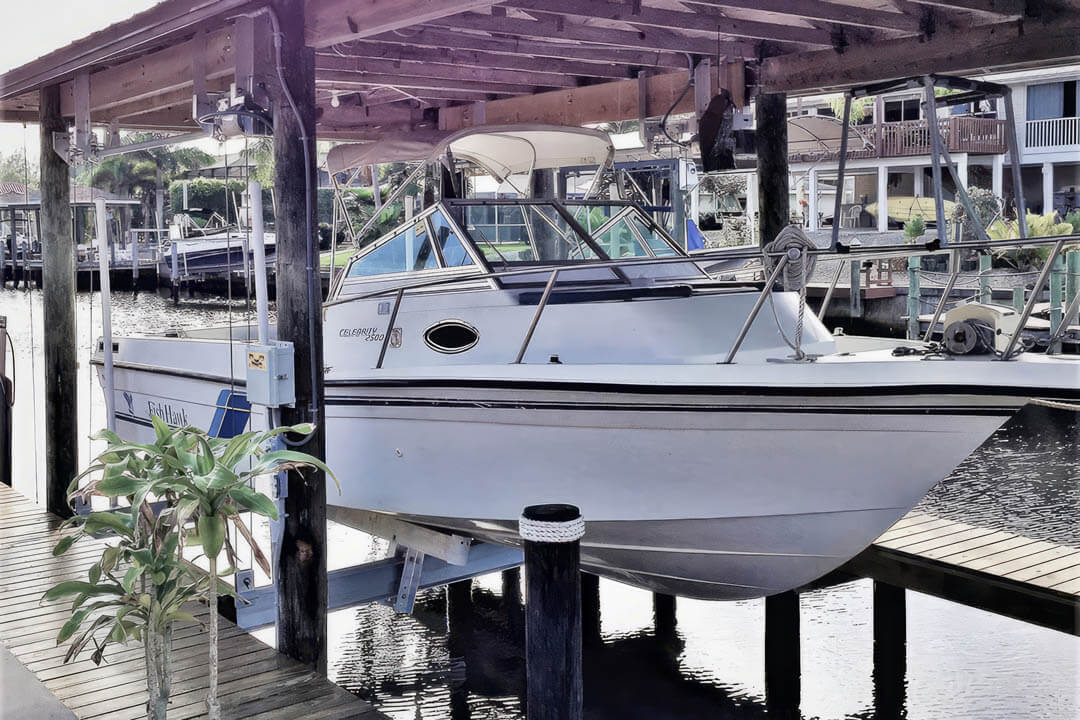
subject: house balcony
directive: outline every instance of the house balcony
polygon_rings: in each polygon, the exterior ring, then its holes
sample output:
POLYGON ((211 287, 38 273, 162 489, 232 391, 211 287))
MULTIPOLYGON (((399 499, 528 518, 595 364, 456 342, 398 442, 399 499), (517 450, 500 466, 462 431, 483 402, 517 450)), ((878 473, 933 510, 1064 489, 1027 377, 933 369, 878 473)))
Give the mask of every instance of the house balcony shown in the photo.
MULTIPOLYGON (((892 122, 853 126, 848 139, 848 159, 890 158, 909 156, 924 156, 930 154, 930 136, 928 122, 924 120, 892 122)), ((962 116, 954 116, 937 120, 945 148, 951 153, 1002 154, 1007 151, 1006 135, 1008 126, 1006 121, 997 119, 962 116)), ((819 152, 791 153, 788 162, 818 162, 839 159, 839 150, 824 148, 819 152)), ((1073 135, 1075 139, 1076 128, 1074 124, 1073 135)))
POLYGON ((1025 148, 1044 152, 1074 149, 1080 144, 1080 118, 1076 117, 1061 118, 1038 120, 1028 120, 1025 124, 1025 148))

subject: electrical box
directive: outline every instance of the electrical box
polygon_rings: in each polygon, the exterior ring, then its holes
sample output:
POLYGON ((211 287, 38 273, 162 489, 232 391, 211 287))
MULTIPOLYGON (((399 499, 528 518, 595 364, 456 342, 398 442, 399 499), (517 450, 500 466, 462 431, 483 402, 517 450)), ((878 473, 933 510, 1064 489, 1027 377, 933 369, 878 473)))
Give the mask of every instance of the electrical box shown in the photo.
POLYGON ((247 398, 250 403, 271 407, 294 404, 295 398, 293 344, 288 342, 272 342, 263 345, 255 344, 247 346, 246 365, 247 398))

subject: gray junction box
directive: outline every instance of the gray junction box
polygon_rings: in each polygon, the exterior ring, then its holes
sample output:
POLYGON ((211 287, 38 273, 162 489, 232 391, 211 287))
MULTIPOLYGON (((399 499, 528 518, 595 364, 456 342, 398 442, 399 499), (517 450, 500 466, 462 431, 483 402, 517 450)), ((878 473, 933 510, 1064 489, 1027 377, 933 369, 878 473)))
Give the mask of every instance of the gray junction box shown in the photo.
POLYGON ((271 342, 261 345, 248 345, 247 350, 246 373, 247 394, 249 403, 262 405, 267 407, 292 406, 295 401, 293 344, 288 342, 271 342))

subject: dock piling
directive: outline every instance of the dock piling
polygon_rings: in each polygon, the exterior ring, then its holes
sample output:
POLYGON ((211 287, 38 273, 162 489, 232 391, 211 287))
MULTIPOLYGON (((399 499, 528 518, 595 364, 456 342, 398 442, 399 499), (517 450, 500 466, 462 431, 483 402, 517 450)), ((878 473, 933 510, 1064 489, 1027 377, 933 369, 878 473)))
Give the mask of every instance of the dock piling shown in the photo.
POLYGON ((906 644, 906 596, 904 588, 875 580, 873 584, 873 680, 876 717, 896 717, 905 704, 906 644))
POLYGON ((758 210, 759 244, 763 246, 773 240, 790 222, 789 199, 789 175, 787 145, 787 97, 785 93, 760 93, 755 100, 756 147, 758 210))
POLYGON ((852 318, 862 317, 861 271, 861 260, 851 260, 849 264, 850 280, 849 307, 849 316, 852 318))
POLYGON ((988 253, 980 253, 978 257, 979 287, 979 302, 986 304, 990 303, 992 298, 992 292, 990 286, 990 275, 992 264, 992 256, 988 253))
MULTIPOLYGON (((1066 261, 1064 255, 1060 253, 1053 259, 1049 282, 1050 328, 1049 327, 1050 337, 1054 337, 1064 320, 1064 310, 1062 302, 1065 289, 1066 261)), ((1060 342, 1055 342, 1047 350, 1053 353, 1060 352, 1061 348, 1060 342)))
POLYGON ((653 593, 654 632, 657 638, 670 642, 677 638, 676 604, 678 599, 673 595, 658 593, 653 593))
POLYGON ((2 394, 0 398, 0 482, 11 488, 13 479, 12 460, 12 416, 11 409, 14 398, 14 385, 6 375, 7 339, 6 334, 7 320, 6 316, 0 316, 0 390, 2 394))
POLYGON ((599 576, 582 571, 581 576, 582 618, 582 631, 583 645, 587 647, 594 647, 600 645, 602 641, 601 626, 601 617, 599 583, 599 576))
POLYGON ((526 581, 526 632, 527 716, 529 720, 581 720, 583 711, 581 574, 580 569, 580 539, 584 534, 585 524, 578 508, 571 505, 549 504, 525 507, 519 523, 519 534, 522 538, 526 581))
MULTIPOLYGON (((910 256, 908 262, 909 286, 907 300, 907 340, 918 340, 920 336, 920 329, 919 318, 921 311, 921 289, 920 280, 921 258, 917 256, 910 256)), ((929 331, 933 332, 932 325, 929 331)))
POLYGON ((799 596, 793 590, 765 597, 765 681, 767 710, 770 716, 785 718, 798 718, 801 690, 799 596))
MULTIPOLYGON (((72 242, 69 165, 53 150, 53 132, 67 133, 67 123, 61 112, 61 92, 58 84, 40 90, 40 174, 43 295, 45 338, 44 342, 46 475, 47 510, 63 518, 73 515, 67 501, 67 487, 77 472, 77 397, 77 341, 75 329, 75 259, 72 242)), ((29 278, 29 265, 24 274, 29 278)))
MULTIPOLYGON (((1065 306, 1069 307, 1074 300, 1080 293, 1080 250, 1071 250, 1066 253, 1066 259, 1065 306)), ((1080 322, 1079 313, 1071 313, 1069 317, 1064 317, 1063 322, 1067 327, 1080 322)))
MULTIPOLYGON (((295 406, 280 408, 280 424, 314 423, 315 430, 300 441, 296 448, 324 460, 326 456, 321 296, 318 273, 317 216, 315 61, 314 50, 305 45, 305 3, 300 0, 272 0, 269 6, 278 36, 274 44, 279 48, 280 76, 286 87, 274 87, 274 174, 276 231, 278 340, 294 343, 295 406)), ((284 508, 286 520, 275 575, 277 594, 277 643, 280 651, 325 673, 327 666, 327 611, 328 593, 326 523, 326 478, 323 472, 287 472, 284 508)))
POLYGON ((1024 287, 1014 287, 1012 293, 1012 306, 1017 313, 1022 313, 1026 301, 1024 287))
POLYGON ((178 251, 176 242, 170 243, 170 284, 171 298, 174 305, 178 305, 179 301, 179 285, 178 278, 179 274, 178 267, 178 251))

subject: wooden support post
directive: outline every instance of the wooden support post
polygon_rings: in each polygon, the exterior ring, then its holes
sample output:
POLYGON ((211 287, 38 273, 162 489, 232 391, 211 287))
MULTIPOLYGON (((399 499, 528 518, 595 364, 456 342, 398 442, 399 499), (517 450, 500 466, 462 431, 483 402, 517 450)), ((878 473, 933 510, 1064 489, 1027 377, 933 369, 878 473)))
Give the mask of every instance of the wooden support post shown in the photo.
POLYGON ((519 533, 522 539, 527 588, 526 623, 527 713, 528 720, 581 720, 583 711, 581 575, 580 570, 580 539, 584 533, 584 521, 575 506, 552 504, 526 507, 519 522, 519 533))
POLYGON ((792 590, 765 598, 765 682, 767 711, 770 717, 791 718, 798 717, 801 689, 799 606, 799 595, 792 590))
POLYGON ((873 581, 873 677, 876 717, 900 717, 905 704, 906 644, 906 604, 904 588, 880 582, 873 581))
POLYGON ((59 85, 40 90, 40 173, 43 293, 45 339, 44 344, 46 475, 46 507, 50 512, 65 518, 73 515, 67 500, 67 487, 77 473, 77 342, 75 324, 75 255, 72 243, 69 166, 53 149, 53 132, 67 132, 67 124, 61 114, 59 85))
POLYGON ((907 340, 918 340, 921 336, 919 318, 921 311, 921 293, 920 278, 921 264, 919 256, 913 256, 908 258, 909 287, 907 301, 908 320, 907 325, 907 340))
POLYGON ((170 286, 171 298, 174 305, 178 305, 179 301, 179 277, 178 254, 178 249, 177 242, 173 241, 170 245, 170 286))
MULTIPOLYGON (((296 449, 325 459, 322 323, 316 236, 316 180, 314 51, 304 44, 304 0, 272 0, 271 6, 278 16, 281 32, 281 58, 287 86, 298 113, 293 111, 283 89, 277 87, 274 102, 274 147, 276 203, 276 260, 277 266, 278 340, 294 343, 295 406, 281 408, 282 424, 314 422, 317 428, 296 449)), ((325 673, 327 660, 326 623, 328 584, 326 562, 326 478, 322 472, 288 472, 284 502, 285 514, 281 551, 275 573, 277 596, 277 642, 280 651, 325 673)))
MULTIPOLYGON (((1066 281, 1065 306, 1068 307, 1076 296, 1080 293, 1080 250, 1071 250, 1066 253, 1066 281)), ((1063 318, 1063 322, 1070 326, 1079 322, 1078 314, 1073 314, 1072 316, 1063 318)))
MULTIPOLYGON (((7 316, 0 316, 0 483, 12 487, 12 423, 13 419, 11 411, 14 388, 6 373, 7 325, 7 316)), ((0 270, 4 266, 0 261, 0 270)))
MULTIPOLYGON (((1066 266, 1065 257, 1059 253, 1053 262, 1049 282, 1050 304, 1050 311, 1049 315, 1050 323, 1049 331, 1052 336, 1061 325, 1064 319, 1063 297, 1065 293, 1065 276, 1066 266)), ((1061 346, 1060 340, 1047 350, 1053 353, 1060 352, 1061 346)))
POLYGON ((587 647, 594 647, 602 644, 601 623, 601 615, 599 585, 599 576, 590 573, 582 572, 581 577, 582 619, 582 631, 583 645, 587 647))
MULTIPOLYGON (((474 622, 474 609, 472 597, 472 581, 467 579, 447 585, 445 593, 447 634, 447 650, 452 660, 467 668, 469 664, 467 658, 470 648, 474 646, 475 629, 474 622)), ((455 683, 451 688, 450 695, 451 717, 468 717, 468 688, 466 683, 455 683)))
POLYGON ((786 93, 762 93, 755 98, 755 120, 756 124, 755 139, 757 162, 758 219, 759 243, 763 246, 773 240, 790 221, 789 200, 789 173, 788 166, 786 93))
POLYGON ((658 593, 653 593, 654 632, 657 638, 667 642, 671 642, 677 639, 676 602, 676 596, 658 593))
POLYGON ((1025 295, 1025 291, 1023 287, 1014 287, 1012 293, 1012 306, 1017 313, 1022 313, 1026 300, 1025 295))
POLYGON ((992 263, 992 256, 988 253, 981 253, 978 257, 979 285, 979 303, 990 303, 992 297, 992 293, 990 285, 990 274, 992 263))
POLYGON ((849 264, 850 272, 849 316, 852 318, 857 318, 862 316, 861 275, 861 261, 857 260, 851 260, 849 264))

